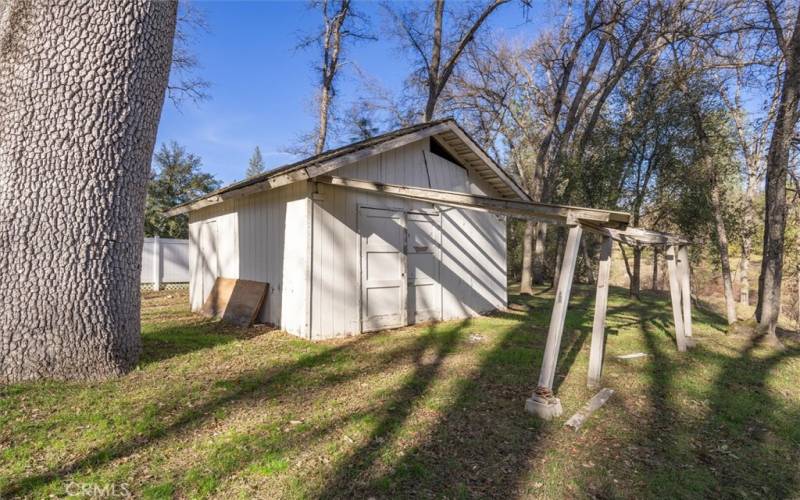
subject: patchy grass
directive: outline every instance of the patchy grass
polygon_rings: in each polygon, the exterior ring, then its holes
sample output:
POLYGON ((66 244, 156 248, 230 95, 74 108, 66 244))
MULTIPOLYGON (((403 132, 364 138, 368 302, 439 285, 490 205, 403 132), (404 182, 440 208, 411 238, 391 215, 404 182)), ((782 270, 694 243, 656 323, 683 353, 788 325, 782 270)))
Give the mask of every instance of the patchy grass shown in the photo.
POLYGON ((665 296, 645 295, 642 303, 631 302, 620 289, 611 290, 604 385, 616 389, 613 398, 576 433, 563 427, 563 422, 593 394, 585 386, 594 290, 577 286, 568 317, 556 383, 566 414, 553 422, 542 422, 523 412, 524 401, 535 387, 553 295, 540 290, 534 297, 511 296, 513 302, 530 304, 530 311, 390 331, 317 344, 264 328, 234 329, 188 314, 185 295, 173 293, 146 294, 142 310, 144 351, 139 368, 121 379, 100 383, 30 383, 0 387, 0 498, 129 491, 142 498, 199 497, 503 497, 795 497, 800 495, 800 342, 787 336, 783 352, 754 347, 742 339, 726 336, 719 315, 695 312, 697 347, 688 354, 677 354, 671 334, 671 313, 665 296), (614 356, 641 350, 650 356, 624 362, 614 356))

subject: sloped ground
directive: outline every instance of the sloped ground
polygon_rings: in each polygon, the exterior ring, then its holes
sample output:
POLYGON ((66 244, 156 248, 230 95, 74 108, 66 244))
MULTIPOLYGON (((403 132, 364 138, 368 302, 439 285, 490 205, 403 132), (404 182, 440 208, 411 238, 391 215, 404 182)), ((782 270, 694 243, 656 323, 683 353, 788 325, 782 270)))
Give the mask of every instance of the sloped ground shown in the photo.
POLYGON ((186 296, 172 292, 146 295, 143 305, 145 351, 139 368, 124 378, 103 383, 38 383, 0 387, 0 497, 127 493, 146 498, 189 497, 449 497, 788 497, 800 496, 800 342, 788 335, 783 352, 753 347, 744 340, 724 335, 720 316, 701 312, 695 314, 696 349, 680 356, 671 336, 671 313, 665 296, 646 295, 641 303, 630 302, 623 289, 612 290, 604 385, 617 391, 609 402, 577 432, 563 428, 563 422, 593 394, 585 386, 594 289, 577 286, 568 319, 556 385, 566 411, 561 419, 544 424, 522 410, 538 375, 552 295, 540 291, 533 297, 512 296, 512 301, 531 304, 530 313, 512 312, 484 318, 383 332, 333 342, 311 343, 267 328, 231 329, 186 313, 186 296), (613 356, 640 351, 650 354, 647 358, 619 362, 613 356))

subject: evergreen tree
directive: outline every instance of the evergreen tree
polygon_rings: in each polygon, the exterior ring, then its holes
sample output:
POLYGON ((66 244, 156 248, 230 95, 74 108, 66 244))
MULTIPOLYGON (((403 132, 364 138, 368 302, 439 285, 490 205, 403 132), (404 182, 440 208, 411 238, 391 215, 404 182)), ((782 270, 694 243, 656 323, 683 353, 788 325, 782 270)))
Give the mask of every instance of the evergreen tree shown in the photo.
POLYGON ((220 187, 220 183, 210 174, 200 172, 201 158, 186 151, 184 147, 173 141, 168 145, 163 143, 154 157, 154 164, 150 174, 145 211, 145 235, 149 237, 156 236, 175 238, 188 238, 188 217, 184 214, 170 218, 164 217, 164 211, 172 207, 208 193, 220 187))
POLYGON ((251 155, 245 177, 247 178, 251 178, 261 174, 265 172, 265 168, 260 149, 257 145, 252 156, 251 155))

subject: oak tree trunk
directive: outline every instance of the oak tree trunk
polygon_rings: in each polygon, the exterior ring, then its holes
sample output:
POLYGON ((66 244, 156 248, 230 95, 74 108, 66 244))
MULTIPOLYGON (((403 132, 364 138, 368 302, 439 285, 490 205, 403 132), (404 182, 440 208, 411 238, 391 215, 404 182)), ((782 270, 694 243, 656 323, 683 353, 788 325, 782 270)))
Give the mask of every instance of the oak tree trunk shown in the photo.
POLYGON ((744 238, 743 237, 742 256, 739 265, 739 282, 740 286, 739 303, 743 305, 749 305, 750 301, 750 284, 749 279, 750 265, 749 258, 752 248, 752 240, 749 236, 744 238))
POLYGON ((729 326, 737 321, 736 304, 734 295, 729 257, 729 246, 726 227, 725 227, 723 210, 719 185, 717 181, 713 179, 711 189, 711 202, 714 215, 716 238, 722 273, 724 295, 726 307, 726 318, 729 326))
POLYGON ((177 5, 174 1, 119 0, 99 2, 4 0, 0 5, 0 246, 0 287, 4 304, 0 311, 0 383, 36 379, 98 379, 119 375, 135 366, 140 352, 139 286, 143 232, 143 211, 150 162, 170 67, 177 5))
POLYGON ((330 100, 330 91, 329 87, 324 85, 321 90, 320 97, 318 115, 318 132, 315 147, 315 154, 321 154, 325 149, 327 135, 330 100))
POLYGON ((343 29, 345 21, 350 14, 350 0, 342 0, 332 18, 328 12, 328 3, 323 1, 322 6, 324 22, 324 30, 322 36, 323 63, 321 69, 321 84, 318 114, 318 131, 315 146, 315 154, 320 154, 325 150, 331 104, 334 93, 334 82, 337 76, 339 65, 339 61, 343 40, 343 29))
POLYGON ((750 282, 749 278, 750 268, 750 258, 752 254, 753 242, 753 234, 756 221, 755 208, 755 181, 753 180, 748 182, 748 186, 746 192, 746 200, 742 224, 744 228, 742 239, 742 246, 741 259, 739 265, 739 283, 740 287, 739 302, 743 305, 749 306, 750 302, 750 282))
POLYGON ((759 331, 769 343, 779 343, 776 334, 777 323, 780 314, 781 292, 786 222, 788 209, 786 190, 791 142, 798 117, 798 100, 800 100, 800 9, 798 9, 791 38, 785 48, 786 66, 781 89, 781 94, 768 152, 765 180, 765 215, 761 273, 759 279, 758 300, 756 310, 756 318, 759 323, 759 331))

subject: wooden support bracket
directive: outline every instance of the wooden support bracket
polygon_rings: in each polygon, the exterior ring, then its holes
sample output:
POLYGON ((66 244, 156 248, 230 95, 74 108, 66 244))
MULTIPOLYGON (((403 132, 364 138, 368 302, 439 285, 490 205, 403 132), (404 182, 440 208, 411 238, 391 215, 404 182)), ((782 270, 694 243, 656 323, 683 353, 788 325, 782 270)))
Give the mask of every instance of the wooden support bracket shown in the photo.
POLYGON ((680 281, 682 308, 682 313, 685 337, 689 340, 692 336, 691 298, 690 273, 690 264, 687 246, 683 245, 678 248, 678 254, 677 267, 680 281))
POLYGON ((552 390, 559 350, 569 301, 579 245, 582 233, 582 226, 574 226, 569 229, 567 241, 562 263, 562 267, 556 291, 556 295, 551 317, 546 345, 538 385, 547 389, 552 390))
POLYGON ((602 370, 605 346, 605 325, 608 301, 610 268, 611 262, 612 240, 609 236, 605 236, 602 242, 598 272, 592 335, 588 374, 588 387, 596 387, 600 381, 602 370))
POLYGON ((679 351, 683 352, 687 350, 687 345, 683 321, 683 312, 681 306, 681 289, 679 280, 676 259, 677 261, 677 253, 676 246, 671 245, 667 247, 665 256, 667 263, 670 287, 670 292, 675 328, 676 343, 679 351))

